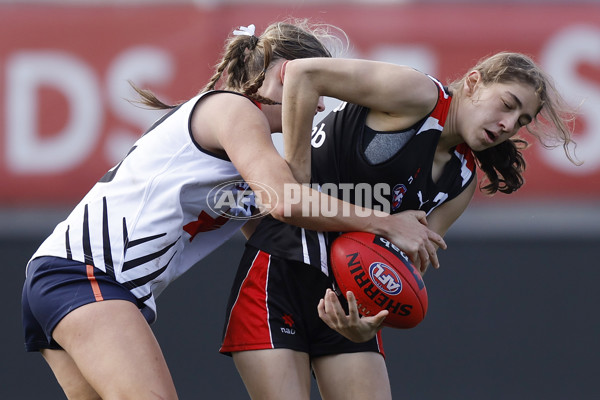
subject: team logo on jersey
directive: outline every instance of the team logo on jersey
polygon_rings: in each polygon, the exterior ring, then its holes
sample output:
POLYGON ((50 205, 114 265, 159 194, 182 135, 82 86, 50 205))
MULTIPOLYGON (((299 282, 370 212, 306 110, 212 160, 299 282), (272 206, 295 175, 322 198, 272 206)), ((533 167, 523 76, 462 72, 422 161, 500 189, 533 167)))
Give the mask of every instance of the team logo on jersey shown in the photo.
POLYGON ((262 217, 270 212, 277 203, 278 199, 274 190, 268 186, 257 182, 250 182, 257 191, 253 191, 248 181, 229 181, 212 188, 207 197, 208 207, 216 214, 223 215, 230 219, 250 219, 262 217))
POLYGON ((406 185, 402 184, 398 184, 396 185, 395 185, 392 191, 392 211, 395 211, 399 209, 402 203, 403 198, 407 191, 406 185))
POLYGON ((402 282, 397 272, 389 266, 381 262, 373 262, 369 268, 369 275, 372 281, 380 290, 389 295, 398 295, 402 290, 402 282))

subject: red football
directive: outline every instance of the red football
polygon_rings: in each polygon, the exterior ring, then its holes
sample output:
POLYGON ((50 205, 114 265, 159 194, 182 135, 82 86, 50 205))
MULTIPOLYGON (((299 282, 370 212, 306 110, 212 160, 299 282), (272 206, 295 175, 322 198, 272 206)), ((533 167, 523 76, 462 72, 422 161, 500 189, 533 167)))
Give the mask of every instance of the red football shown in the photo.
POLYGON ((388 309, 389 313, 383 324, 388 327, 404 329, 414 327, 424 319, 428 306, 428 298, 426 288, 421 275, 411 263, 406 255, 393 244, 383 237, 363 232, 349 232, 341 235, 333 242, 331 250, 331 265, 337 285, 345 297, 346 291, 352 291, 357 300, 359 312, 364 316, 374 315, 384 309, 388 309))

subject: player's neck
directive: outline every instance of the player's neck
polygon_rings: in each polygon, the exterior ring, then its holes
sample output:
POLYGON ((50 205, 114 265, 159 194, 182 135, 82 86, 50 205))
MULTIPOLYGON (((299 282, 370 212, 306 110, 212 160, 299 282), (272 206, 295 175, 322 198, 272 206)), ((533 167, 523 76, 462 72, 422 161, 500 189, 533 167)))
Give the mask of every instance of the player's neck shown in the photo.
POLYGON ((456 96, 454 96, 450 104, 447 117, 437 147, 437 152, 444 153, 449 152, 453 148, 464 141, 458 130, 457 117, 458 103, 459 105, 460 99, 456 96))

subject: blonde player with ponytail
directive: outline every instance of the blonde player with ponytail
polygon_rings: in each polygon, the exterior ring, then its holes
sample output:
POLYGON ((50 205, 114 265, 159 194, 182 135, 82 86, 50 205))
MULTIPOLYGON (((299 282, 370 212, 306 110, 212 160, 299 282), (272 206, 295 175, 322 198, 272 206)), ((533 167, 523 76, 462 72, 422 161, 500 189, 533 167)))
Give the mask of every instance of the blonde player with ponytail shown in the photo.
MULTIPOLYGON (((226 43, 224 55, 208 85, 195 97, 178 105, 167 105, 147 91, 138 89, 142 103, 152 107, 171 110, 137 141, 123 160, 104 175, 68 216, 41 245, 28 263, 22 301, 26 351, 40 351, 69 399, 177 399, 177 393, 163 354, 149 325, 156 319, 156 297, 175 279, 232 236, 251 217, 248 208, 239 210, 244 219, 225 210, 216 210, 210 196, 215 187, 242 191, 246 182, 258 197, 271 195, 282 200, 286 184, 311 194, 293 175, 303 170, 305 150, 296 151, 297 144, 304 141, 293 136, 285 137, 286 159, 279 156, 269 135, 282 129, 282 96, 286 61, 299 58, 332 56, 324 44, 328 34, 326 27, 300 22, 275 22, 258 37, 253 26, 238 28, 226 43)), ((355 214, 341 218, 324 218, 319 215, 303 216, 301 206, 293 207, 284 214, 285 205, 280 201, 267 210, 277 219, 311 229, 341 231, 361 230, 383 235, 398 243, 404 243, 410 255, 427 254, 435 245, 445 246, 443 240, 423 224, 424 213, 417 212, 397 218, 362 218, 355 214)), ((323 111, 323 103, 319 101, 313 112, 323 111)))

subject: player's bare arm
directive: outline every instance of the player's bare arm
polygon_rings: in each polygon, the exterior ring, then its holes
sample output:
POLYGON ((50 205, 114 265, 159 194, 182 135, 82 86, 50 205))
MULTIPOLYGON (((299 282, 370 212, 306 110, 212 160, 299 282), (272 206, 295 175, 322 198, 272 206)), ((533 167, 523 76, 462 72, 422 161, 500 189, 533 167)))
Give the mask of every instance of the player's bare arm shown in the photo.
MULTIPOLYGON (((409 126, 423 117, 433 109, 437 100, 437 90, 434 83, 424 74, 410 67, 381 62, 365 60, 331 59, 312 59, 292 60, 286 65, 285 89, 292 97, 284 99, 284 110, 295 108, 311 110, 309 104, 315 104, 317 96, 327 96, 357 104, 402 120, 409 126), (289 99, 295 100, 291 103, 285 104, 289 99), (352 86, 346 83, 353 82, 352 86)), ((284 129, 291 127, 284 125, 284 129)))
MULTIPOLYGON (((206 124, 201 127, 193 123, 194 136, 204 131, 207 137, 200 138, 203 142, 212 146, 212 150, 223 149, 246 181, 263 183, 262 187, 252 187, 260 196, 265 186, 269 186, 280 199, 284 199, 286 185, 294 186, 301 194, 303 198, 317 198, 322 202, 330 201, 337 202, 340 210, 345 208, 342 201, 317 192, 310 188, 299 184, 295 179, 286 162, 281 157, 275 148, 270 138, 270 132, 265 118, 253 118, 252 113, 261 113, 249 100, 237 95, 216 94, 199 109, 199 113, 210 113, 213 107, 217 108, 222 106, 221 102, 226 101, 230 115, 210 123, 210 133, 206 124), (214 101, 219 97, 226 100, 214 101), (238 146, 242 140, 245 146, 238 146)), ((426 227, 423 212, 411 211, 391 216, 379 216, 373 213, 365 218, 365 210, 358 206, 350 205, 351 214, 347 216, 340 215, 324 218, 319 215, 303 215, 302 204, 295 204, 286 211, 281 200, 271 212, 272 216, 285 222, 312 230, 329 231, 364 231, 384 236, 404 250, 413 260, 417 260, 417 255, 422 254, 421 259, 429 261, 427 254, 434 253, 432 242, 445 249, 446 245, 441 236, 426 227)))

